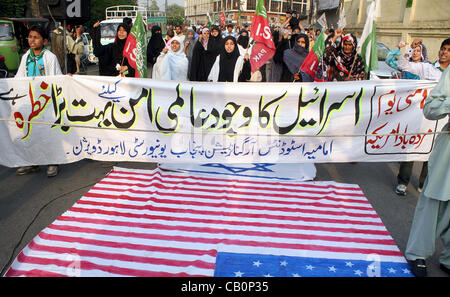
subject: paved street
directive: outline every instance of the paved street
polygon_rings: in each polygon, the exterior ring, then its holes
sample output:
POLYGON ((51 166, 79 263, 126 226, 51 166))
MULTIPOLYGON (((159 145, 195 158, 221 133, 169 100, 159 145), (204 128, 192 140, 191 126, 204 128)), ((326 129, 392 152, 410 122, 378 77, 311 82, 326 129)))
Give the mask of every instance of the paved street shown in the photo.
MULTIPOLYGON (((97 182, 101 179, 115 166, 145 169, 154 169, 156 164, 152 163, 115 163, 84 160, 76 163, 60 165, 60 173, 57 177, 49 178, 45 175, 45 166, 41 166, 40 172, 24 176, 16 176, 14 168, 0 167, 0 185, 3 190, 0 194, 0 267, 4 267, 14 252, 14 258, 26 245, 31 239, 68 209, 97 182)), ((316 164, 318 180, 333 180, 338 182, 358 184, 386 226, 401 251, 404 252, 414 211, 418 196, 416 189, 420 167, 421 163, 415 163, 414 174, 406 197, 399 197, 394 192, 398 167, 397 163, 359 163, 357 164, 316 164)), ((429 276, 448 276, 439 269, 438 256, 443 247, 438 239, 437 244, 437 251, 433 257, 429 259, 429 276)))
MULTIPOLYGON (((156 163, 138 163, 124 162, 118 163, 83 160, 78 162, 60 165, 60 174, 53 178, 47 178, 45 171, 46 167, 42 165, 40 172, 23 176, 16 176, 14 168, 7 168, 0 165, 0 185, 2 190, 0 194, 0 269, 4 268, 12 257, 16 257, 19 252, 26 246, 31 239, 68 209, 85 193, 96 183, 100 180, 115 166, 145 169, 155 169, 156 163)), ((419 173, 422 163, 418 161, 414 167, 413 175, 406 197, 397 196, 394 192, 398 167, 398 163, 316 164, 318 180, 326 181, 331 180, 344 183, 358 184, 386 226, 400 250, 404 252, 407 241, 415 207, 419 195, 416 189, 418 182, 419 173)), ((443 247, 438 238, 436 253, 428 260, 429 276, 449 276, 439 269, 438 256, 443 247)), ((95 67, 90 67, 88 74, 97 74, 95 67)))

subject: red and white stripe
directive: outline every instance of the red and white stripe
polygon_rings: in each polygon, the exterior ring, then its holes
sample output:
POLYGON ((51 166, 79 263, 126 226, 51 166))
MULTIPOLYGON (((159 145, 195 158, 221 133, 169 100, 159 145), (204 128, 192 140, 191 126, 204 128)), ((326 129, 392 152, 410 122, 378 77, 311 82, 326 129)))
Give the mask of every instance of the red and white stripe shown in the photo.
POLYGON ((213 276, 217 252, 230 252, 344 259, 365 260, 372 254, 378 255, 381 261, 405 262, 404 258, 380 219, 358 186, 331 182, 276 182, 245 179, 239 180, 226 177, 203 177, 164 171, 157 169, 153 171, 116 168, 97 184, 57 220, 38 234, 16 259, 8 272, 7 276, 186 276, 213 276))

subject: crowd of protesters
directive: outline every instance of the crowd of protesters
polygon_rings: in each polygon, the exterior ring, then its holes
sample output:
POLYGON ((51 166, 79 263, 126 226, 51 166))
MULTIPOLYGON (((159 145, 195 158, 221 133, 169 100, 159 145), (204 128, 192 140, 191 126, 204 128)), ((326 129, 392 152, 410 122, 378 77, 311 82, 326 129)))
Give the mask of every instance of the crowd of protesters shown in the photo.
MULTIPOLYGON (((241 27, 229 24, 225 26, 211 25, 185 27, 179 26, 169 26, 166 35, 162 36, 160 27, 154 26, 151 30, 152 34, 147 47, 147 60, 150 65, 160 70, 161 63, 175 55, 171 50, 170 43, 176 36, 178 41, 182 40, 179 52, 176 54, 179 60, 184 57, 188 60, 187 69, 185 63, 164 64, 163 70, 173 73, 187 73, 186 77, 177 76, 171 79, 198 81, 225 81, 236 82, 253 81, 276 82, 310 82, 316 79, 299 70, 303 62, 312 48, 321 30, 314 31, 304 27, 299 21, 293 21, 288 11, 286 20, 281 26, 272 26, 272 34, 276 51, 274 56, 258 70, 258 75, 251 73, 249 60, 251 55, 250 28, 246 24, 241 27), (164 59, 156 60, 162 52, 164 59)), ((362 80, 367 77, 362 58, 357 53, 357 40, 354 34, 344 34, 343 30, 327 29, 325 33, 327 37, 327 48, 322 61, 320 71, 316 74, 324 81, 362 80)), ((160 76, 155 77, 151 76, 160 80, 160 76)))
MULTIPOLYGON (((260 69, 252 74, 250 62, 251 52, 250 27, 206 25, 196 27, 170 26, 163 37, 161 27, 153 26, 147 48, 147 62, 152 69, 151 77, 158 80, 227 82, 244 82, 253 81, 276 82, 351 81, 368 79, 368 74, 363 59, 357 52, 358 40, 354 34, 345 32, 341 29, 327 29, 323 57, 319 58, 320 63, 314 77, 299 70, 308 55, 321 31, 304 28, 300 22, 288 12, 284 23, 279 26, 272 26, 273 41, 276 48, 274 56, 260 69)), ((447 249, 450 241, 448 224, 450 211, 448 200, 448 134, 439 136, 437 143, 439 153, 433 152, 429 165, 425 162, 420 178, 418 191, 422 192, 419 201, 421 206, 417 208, 405 256, 409 261, 414 274, 420 276, 426 275, 425 259, 434 252, 434 239, 441 234, 447 249), (429 167, 431 177, 427 178, 429 167)), ((429 62, 427 48, 421 39, 415 39, 409 46, 403 41, 386 56, 386 63, 401 72, 401 79, 441 80, 425 104, 424 111, 427 118, 435 120, 449 115, 448 105, 450 50, 450 37, 442 42, 438 55, 438 61, 429 62), (401 54, 402 48, 407 49, 401 54)), ((66 67, 62 62, 59 45, 52 45, 52 52, 46 49, 45 45, 49 40, 49 34, 40 27, 36 26, 30 29, 28 36, 29 49, 23 56, 16 77, 29 77, 62 74, 61 66, 66 67)), ((114 76, 121 75, 134 77, 134 70, 122 54, 125 43, 132 26, 129 18, 117 27, 115 42, 107 45, 101 45, 99 22, 95 23, 91 32, 93 43, 94 53, 99 59, 99 75, 114 76)), ((66 30, 66 47, 68 59, 66 73, 73 74, 79 72, 76 56, 80 54, 82 26, 58 27, 53 33, 52 43, 61 40, 61 31, 66 30)), ((405 196, 412 169, 413 162, 402 162, 398 176, 398 185, 395 190, 397 194, 405 196)), ((450 272, 450 257, 447 252, 441 259, 441 269, 450 272)), ((22 175, 39 170, 39 166, 28 166, 17 169, 17 174, 22 175)), ((46 172, 49 177, 57 175, 58 165, 49 165, 46 172)), ((444 130, 449 130, 448 123, 444 130)))
MULTIPOLYGON (((285 20, 282 24, 271 28, 272 38, 276 48, 274 56, 258 70, 252 73, 250 62, 252 47, 250 36, 251 29, 249 25, 238 26, 230 24, 223 26, 206 24, 198 26, 178 26, 168 25, 166 35, 162 36, 162 28, 153 25, 147 47, 147 62, 151 70, 148 77, 161 80, 227 82, 243 82, 252 81, 275 82, 349 81, 368 79, 368 75, 363 59, 357 52, 358 40, 354 34, 345 32, 341 29, 325 29, 325 49, 314 77, 299 70, 322 30, 306 29, 292 11, 287 11, 285 20)), ((16 77, 49 75, 59 73, 75 74, 79 72, 79 58, 83 45, 80 38, 84 27, 69 25, 65 28, 60 27, 51 32, 52 52, 45 49, 45 45, 50 40, 48 32, 37 26, 31 28, 28 39, 30 48, 22 58, 16 77), (64 28, 66 32, 67 72, 65 68, 62 35, 64 28), (35 35, 43 39, 36 45, 35 35)), ((427 49, 421 39, 415 39, 409 46, 403 41, 386 56, 386 63, 401 72, 401 78, 412 79, 438 80, 450 62, 450 38, 443 41, 438 54, 439 59, 433 63, 429 61, 427 49), (402 55, 401 48, 407 48, 402 55)), ((134 77, 135 70, 129 64, 123 53, 125 42, 132 26, 132 20, 126 17, 117 28, 114 42, 106 45, 101 44, 100 22, 96 22, 90 32, 92 37, 93 53, 98 59, 99 75, 108 76, 120 75, 134 77)), ((398 176, 398 185, 395 190, 398 195, 406 195, 406 190, 412 171, 413 162, 402 162, 398 176)), ((419 191, 421 191, 427 174, 427 164, 425 163, 419 180, 419 191)), ((17 174, 24 174, 36 170, 35 166, 18 169, 17 174)), ((57 167, 50 166, 49 176, 57 175, 57 167)))

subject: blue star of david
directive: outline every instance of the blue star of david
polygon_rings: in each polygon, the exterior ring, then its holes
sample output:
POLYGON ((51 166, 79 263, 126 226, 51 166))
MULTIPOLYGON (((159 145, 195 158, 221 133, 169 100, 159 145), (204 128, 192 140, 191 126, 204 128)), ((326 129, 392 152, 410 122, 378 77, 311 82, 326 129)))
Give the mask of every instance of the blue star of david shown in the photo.
POLYGON ((250 164, 254 166, 252 167, 246 167, 232 166, 224 164, 218 163, 211 163, 209 164, 203 164, 202 166, 217 168, 223 169, 236 174, 236 173, 251 172, 275 172, 271 169, 267 167, 272 166, 276 165, 277 164, 267 163, 252 163, 250 164))

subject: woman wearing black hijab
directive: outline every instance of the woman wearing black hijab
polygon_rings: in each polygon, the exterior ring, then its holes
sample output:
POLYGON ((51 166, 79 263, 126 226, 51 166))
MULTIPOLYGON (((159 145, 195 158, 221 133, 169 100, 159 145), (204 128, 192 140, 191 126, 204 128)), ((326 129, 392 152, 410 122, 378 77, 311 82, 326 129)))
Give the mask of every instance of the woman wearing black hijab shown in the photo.
POLYGON ((191 63, 189 77, 189 81, 207 81, 208 76, 219 52, 220 48, 219 44, 219 40, 217 37, 211 38, 209 28, 203 28, 201 36, 200 34, 199 39, 196 43, 193 50, 191 63))
POLYGON ((151 37, 148 43, 147 48, 147 62, 153 65, 156 62, 157 58, 165 46, 165 43, 162 37, 161 29, 159 26, 155 25, 151 27, 151 37))
POLYGON ((285 70, 286 66, 283 61, 283 57, 284 51, 289 49, 291 48, 290 44, 290 40, 292 37, 290 33, 286 30, 284 30, 282 36, 281 40, 277 43, 276 50, 272 60, 271 75, 270 80, 268 81, 274 82, 278 82, 282 81, 282 75, 285 70))
POLYGON ((284 51, 283 54, 284 70, 280 81, 291 82, 295 79, 303 82, 307 81, 312 82, 313 80, 309 75, 303 72, 300 72, 300 67, 306 58, 309 52, 309 39, 308 35, 302 33, 297 35, 294 39, 294 43, 292 48, 284 51))
POLYGON ((249 35, 248 31, 244 30, 241 30, 237 40, 238 47, 241 55, 245 55, 246 52, 247 54, 249 47, 249 35))
POLYGON ((217 82, 244 82, 249 80, 251 76, 251 66, 249 60, 249 56, 247 53, 245 56, 241 55, 239 51, 237 42, 235 38, 231 36, 226 36, 223 41, 222 46, 220 49, 220 53, 215 62, 208 77, 208 81, 217 82))
POLYGON ((93 37, 93 42, 94 54, 99 58, 99 74, 105 76, 117 76, 122 74, 128 77, 134 77, 135 71, 128 63, 127 58, 123 57, 123 51, 130 29, 127 25, 123 23, 118 26, 114 43, 103 45, 100 42, 100 31, 99 22, 94 24, 93 37))
POLYGON ((213 25, 211 28, 211 32, 209 44, 210 51, 214 52, 217 54, 219 53, 222 47, 223 43, 223 37, 220 29, 217 25, 213 25))

